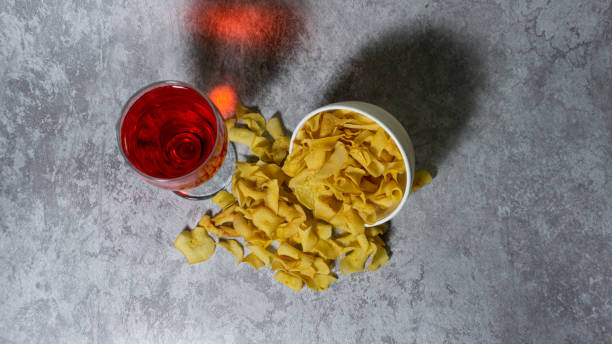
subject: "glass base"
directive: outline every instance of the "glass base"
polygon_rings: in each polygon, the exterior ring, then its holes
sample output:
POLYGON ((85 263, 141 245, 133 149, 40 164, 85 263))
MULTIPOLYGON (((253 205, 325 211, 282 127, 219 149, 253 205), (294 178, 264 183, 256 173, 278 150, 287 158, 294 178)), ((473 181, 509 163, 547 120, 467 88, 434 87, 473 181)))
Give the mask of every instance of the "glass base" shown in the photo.
POLYGON ((230 185, 232 176, 237 158, 236 150, 232 142, 228 142, 228 146, 226 156, 222 165, 212 178, 204 183, 193 189, 178 191, 174 191, 174 193, 184 198, 191 200, 206 200, 211 198, 220 191, 226 188, 230 185))

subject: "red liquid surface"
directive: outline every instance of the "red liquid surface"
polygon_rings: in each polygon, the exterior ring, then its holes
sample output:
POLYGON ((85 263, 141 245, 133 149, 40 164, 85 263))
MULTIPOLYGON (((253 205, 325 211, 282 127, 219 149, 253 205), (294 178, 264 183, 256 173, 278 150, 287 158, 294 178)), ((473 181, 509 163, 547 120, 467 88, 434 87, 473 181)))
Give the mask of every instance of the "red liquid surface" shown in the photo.
POLYGON ((209 156, 214 148, 217 135, 217 126, 214 112, 206 100, 197 91, 182 85, 168 85, 155 88, 147 92, 132 104, 125 117, 121 129, 121 145, 126 156, 137 169, 149 176, 165 179, 181 177, 193 171, 203 164, 209 156))

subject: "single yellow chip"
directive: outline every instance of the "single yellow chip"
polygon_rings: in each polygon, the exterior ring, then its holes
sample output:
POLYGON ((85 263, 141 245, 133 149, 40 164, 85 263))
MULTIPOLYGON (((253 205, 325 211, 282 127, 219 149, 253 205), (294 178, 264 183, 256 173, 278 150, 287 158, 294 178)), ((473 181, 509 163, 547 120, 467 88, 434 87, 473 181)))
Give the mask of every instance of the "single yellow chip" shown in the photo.
POLYGON ((308 264, 307 264, 302 261, 297 261, 296 263, 296 267, 293 269, 288 269, 293 272, 297 272, 299 275, 309 279, 311 279, 315 276, 316 272, 316 271, 312 263, 308 264))
POLYGON ((281 136, 276 138, 272 145, 271 150, 269 154, 270 158, 277 164, 280 164, 287 155, 290 144, 290 138, 287 136, 281 136))
POLYGON ((376 213, 376 205, 366 199, 365 195, 361 195, 359 196, 351 196, 351 204, 354 210, 357 211, 358 215, 363 219, 364 223, 371 223, 376 222, 377 218, 376 213))
POLYGON ((423 186, 427 184, 432 182, 433 179, 431 175, 427 170, 422 169, 416 171, 414 176, 413 185, 411 191, 412 192, 413 192, 419 189, 423 186))
POLYGON ((241 213, 234 213, 233 216, 233 224, 234 228, 238 234, 248 240, 254 235, 254 229, 251 224, 247 222, 247 221, 241 213))
POLYGON ((381 162, 375 158, 372 158, 368 166, 366 167, 366 171, 371 175, 375 177, 379 177, 383 174, 385 169, 385 165, 381 162))
POLYGON ((384 129, 380 128, 376 128, 376 133, 373 137, 372 142, 370 148, 371 152, 372 150, 376 156, 380 158, 383 151, 386 146, 386 145, 389 140, 384 129))
POLYGON ((312 182, 312 178, 314 173, 313 171, 303 170, 300 174, 290 180, 288 184, 295 196, 299 201, 303 205, 312 210, 314 209, 314 191, 316 188, 312 182))
POLYGON ((236 162, 235 164, 236 168, 234 172, 234 175, 240 177, 241 179, 245 179, 254 174, 261 169, 259 165, 246 162, 236 162))
POLYGON ((234 204, 235 200, 233 196, 228 192, 224 190, 220 190, 212 199, 211 197, 211 201, 218 205, 222 208, 224 209, 234 204))
POLYGON ((254 183, 242 179, 237 181, 236 185, 236 189, 238 192, 238 201, 241 206, 254 204, 252 202, 257 202, 265 199, 265 192, 259 189, 254 183))
POLYGON ((278 180, 274 179, 269 181, 264 184, 265 189, 264 192, 265 193, 264 200, 265 205, 270 209, 277 215, 279 211, 279 185, 278 180))
POLYGON ((237 142, 250 146, 255 139, 257 135, 252 131, 246 128, 241 128, 235 127, 228 130, 228 139, 233 142, 237 142))
POLYGON ((341 256, 344 252, 343 248, 338 245, 338 244, 331 240, 318 240, 316 246, 315 244, 314 251, 320 256, 326 259, 334 260, 341 256))
POLYGON ((328 274, 316 274, 313 279, 314 283, 315 284, 317 288, 316 290, 327 290, 330 284, 338 279, 338 278, 328 274))
POLYGON ((225 226, 215 226, 212 222, 210 216, 206 215, 199 220, 198 226, 203 227, 206 231, 215 235, 219 237, 236 237, 240 236, 233 227, 225 226))
POLYGON ((250 113, 237 114, 237 119, 245 123, 249 129, 251 129, 257 136, 261 136, 265 130, 266 126, 266 122, 264 118, 261 114, 252 112, 250 113))
POLYGON ((300 226, 301 220, 296 218, 296 219, 289 221, 291 222, 284 223, 280 225, 279 226, 276 231, 277 238, 283 240, 285 240, 291 238, 297 234, 300 229, 299 224, 300 226))
POLYGON ((336 111, 332 112, 328 112, 321 114, 319 134, 318 137, 326 137, 334 135, 334 131, 338 130, 346 120, 342 118, 342 113, 336 111))
POLYGON ((365 251, 360 248, 356 248, 344 257, 340 259, 340 269, 343 274, 350 274, 363 271, 364 269, 364 265, 368 259, 368 255, 365 251))
POLYGON ((373 227, 369 227, 365 229, 365 234, 369 237, 373 237, 377 236, 386 232, 387 225, 386 223, 384 224, 378 225, 373 227))
POLYGON ((300 241, 302 248, 304 252, 311 252, 313 251, 318 240, 318 239, 312 228, 312 226, 308 226, 304 229, 299 229, 299 233, 300 241))
POLYGON ((282 255, 290 257, 296 260, 300 258, 301 252, 301 251, 285 242, 281 242, 279 246, 276 253, 280 255, 282 255))
POLYGON ((333 152, 323 166, 314 174, 314 178, 318 179, 322 179, 327 178, 332 175, 339 173, 348 161, 348 153, 343 143, 337 142, 333 152))
POLYGON ((359 244, 357 240, 355 235, 349 233, 349 234, 344 235, 337 238, 333 241, 342 247, 351 249, 354 248, 359 247, 359 244))
POLYGON ((366 270, 370 271, 374 271, 379 269, 382 266, 388 262, 389 258, 387 252, 385 248, 381 246, 376 246, 376 251, 373 256, 371 261, 366 270))
POLYGON ((340 138, 342 138, 342 135, 338 135, 336 136, 326 137, 314 139, 305 140, 305 145, 308 146, 311 152, 318 151, 323 151, 325 152, 334 150, 340 138))
POLYGON ((289 176, 294 177, 298 175, 301 171, 307 167, 305 163, 304 158, 308 152, 301 147, 295 146, 294 148, 287 158, 282 168, 283 172, 289 176))
POLYGON ((364 131, 360 131, 358 135, 352 140, 351 140, 350 144, 355 147, 357 147, 363 144, 363 142, 370 136, 375 134, 371 131, 367 130, 362 130, 364 131))
POLYGON ((366 171, 358 167, 349 166, 343 171, 345 176, 349 178, 356 185, 360 185, 361 181, 361 180, 366 173, 366 171))
POLYGON ((289 271, 294 270, 294 266, 297 261, 289 257, 277 254, 274 254, 272 258, 270 269, 273 271, 289 271))
POLYGON ((281 167, 275 164, 269 163, 265 163, 260 161, 256 163, 258 171, 260 171, 262 175, 264 175, 270 180, 278 180, 279 184, 287 183, 289 179, 282 171, 281 167))
POLYGON ((255 136, 255 137, 251 143, 250 147, 253 151, 254 148, 264 148, 267 150, 266 151, 271 147, 272 143, 272 142, 265 137, 261 136, 255 136))
POLYGON ((193 264, 205 261, 213 255, 215 248, 215 241, 209 236, 204 228, 200 227, 197 227, 190 231, 184 231, 179 234, 175 241, 174 245, 186 258, 189 264, 193 264))
POLYGON ((317 256, 314 260, 313 265, 315 269, 318 274, 328 274, 330 273, 330 269, 328 263, 323 259, 317 256))
POLYGON ((317 221, 316 226, 315 224, 315 229, 317 236, 321 239, 326 240, 330 238, 332 233, 332 226, 329 224, 325 222, 321 221, 317 221))
POLYGON ((233 215, 236 211, 236 207, 235 205, 231 205, 223 210, 212 218, 212 220, 215 225, 220 225, 225 223, 232 222, 233 218, 233 215))
POLYGON ((280 271, 275 274, 275 279, 294 290, 298 293, 302 288, 303 284, 302 280, 298 277, 290 273, 282 271, 280 271))
POLYGON ((343 207, 342 215, 347 225, 349 231, 354 234, 360 234, 364 232, 364 224, 363 220, 351 206, 345 203, 343 207))
POLYGON ((247 242, 250 244, 258 246, 265 248, 267 248, 274 240, 269 239, 265 233, 261 231, 255 231, 255 232, 252 237, 248 238, 247 242))
POLYGON ((216 244, 223 247, 229 251, 233 256, 239 265, 243 260, 244 252, 244 251, 241 244, 239 243, 235 240, 230 240, 222 239, 216 244))
POLYGON ((319 188, 310 191, 315 194, 314 201, 314 214, 316 218, 322 219, 330 222, 332 218, 336 217, 337 214, 341 205, 341 204, 338 200, 334 198, 333 194, 330 190, 324 191, 319 188))
POLYGON ((265 232, 270 238, 275 237, 275 232, 278 226, 284 221, 283 218, 276 215, 273 211, 268 208, 264 206, 259 206, 251 210, 253 218, 253 224, 259 229, 265 232))
POLYGON ((245 246, 262 261, 263 261, 266 266, 270 266, 272 260, 273 254, 266 249, 265 247, 261 246, 249 244, 245 246))
POLYGON ((258 269, 264 266, 265 266, 264 262, 255 255, 255 254, 252 253, 248 255, 243 259, 243 262, 245 262, 249 264, 254 268, 257 270, 258 269))
POLYGON ((273 117, 268 120, 268 121, 266 125, 266 129, 268 132, 275 140, 284 135, 284 131, 280 120, 278 117, 273 117))
POLYGON ((324 164, 326 160, 327 154, 327 152, 323 150, 311 150, 304 158, 304 162, 305 162, 308 169, 313 170, 317 170, 323 167, 324 164))
POLYGON ((370 254, 375 252, 369 252, 370 248, 370 243, 365 233, 363 233, 355 235, 355 238, 361 249, 366 251, 369 255, 370 254))

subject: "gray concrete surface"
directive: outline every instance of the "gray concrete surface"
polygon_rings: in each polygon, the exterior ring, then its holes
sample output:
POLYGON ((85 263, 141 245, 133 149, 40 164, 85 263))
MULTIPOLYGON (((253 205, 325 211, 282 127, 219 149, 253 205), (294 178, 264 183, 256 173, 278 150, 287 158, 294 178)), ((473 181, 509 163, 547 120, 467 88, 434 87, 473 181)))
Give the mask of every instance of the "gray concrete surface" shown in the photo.
POLYGON ((0 343, 605 343, 612 343, 612 186, 612 7, 610 1, 492 1, 320 1, 290 2, 252 1, 253 6, 268 6, 280 28, 264 38, 264 46, 254 50, 246 43, 231 46, 193 27, 200 17, 189 9, 199 4, 185 1, 32 1, 0 0, 0 343), (396 114, 415 141, 418 167, 434 170, 435 181, 415 194, 391 225, 389 241, 393 255, 389 263, 377 272, 343 276, 324 294, 306 290, 297 294, 276 282, 270 272, 236 265, 229 253, 219 249, 210 261, 190 267, 172 244, 178 233, 211 207, 208 202, 193 203, 143 183, 126 165, 119 153, 114 130, 122 105, 137 88, 161 79, 182 79, 206 90, 224 82, 234 86, 246 104, 258 106, 267 117, 278 111, 292 129, 303 114, 330 101, 352 99, 371 101, 396 114))

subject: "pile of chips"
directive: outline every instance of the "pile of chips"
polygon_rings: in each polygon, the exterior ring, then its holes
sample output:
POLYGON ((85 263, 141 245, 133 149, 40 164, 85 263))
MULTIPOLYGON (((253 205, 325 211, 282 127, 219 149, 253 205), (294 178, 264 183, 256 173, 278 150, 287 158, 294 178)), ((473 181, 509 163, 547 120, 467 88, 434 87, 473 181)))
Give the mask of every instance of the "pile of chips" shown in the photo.
POLYGON ((337 278, 331 270, 332 263, 338 258, 341 273, 348 274, 368 270, 376 270, 389 261, 384 241, 379 236, 385 232, 385 226, 365 227, 364 223, 372 223, 380 213, 397 205, 404 191, 401 185, 401 177, 405 172, 400 153, 385 132, 375 123, 360 115, 344 111, 320 114, 310 119, 298 134, 292 154, 287 157, 284 166, 279 166, 287 154, 289 142, 278 118, 274 117, 267 122, 262 116, 239 105, 236 112, 238 121, 228 122, 230 140, 248 145, 258 161, 253 163, 238 162, 232 178, 231 193, 222 190, 212 200, 223 209, 213 217, 204 215, 194 230, 182 232, 175 241, 175 247, 183 253, 190 264, 206 261, 214 253, 215 243, 209 233, 220 238, 216 245, 224 247, 232 254, 238 263, 248 263, 256 269, 266 266, 276 272, 275 279, 298 292, 305 285, 314 290, 326 290, 337 278), (233 238, 239 238, 250 252, 247 256, 241 242, 233 238))

